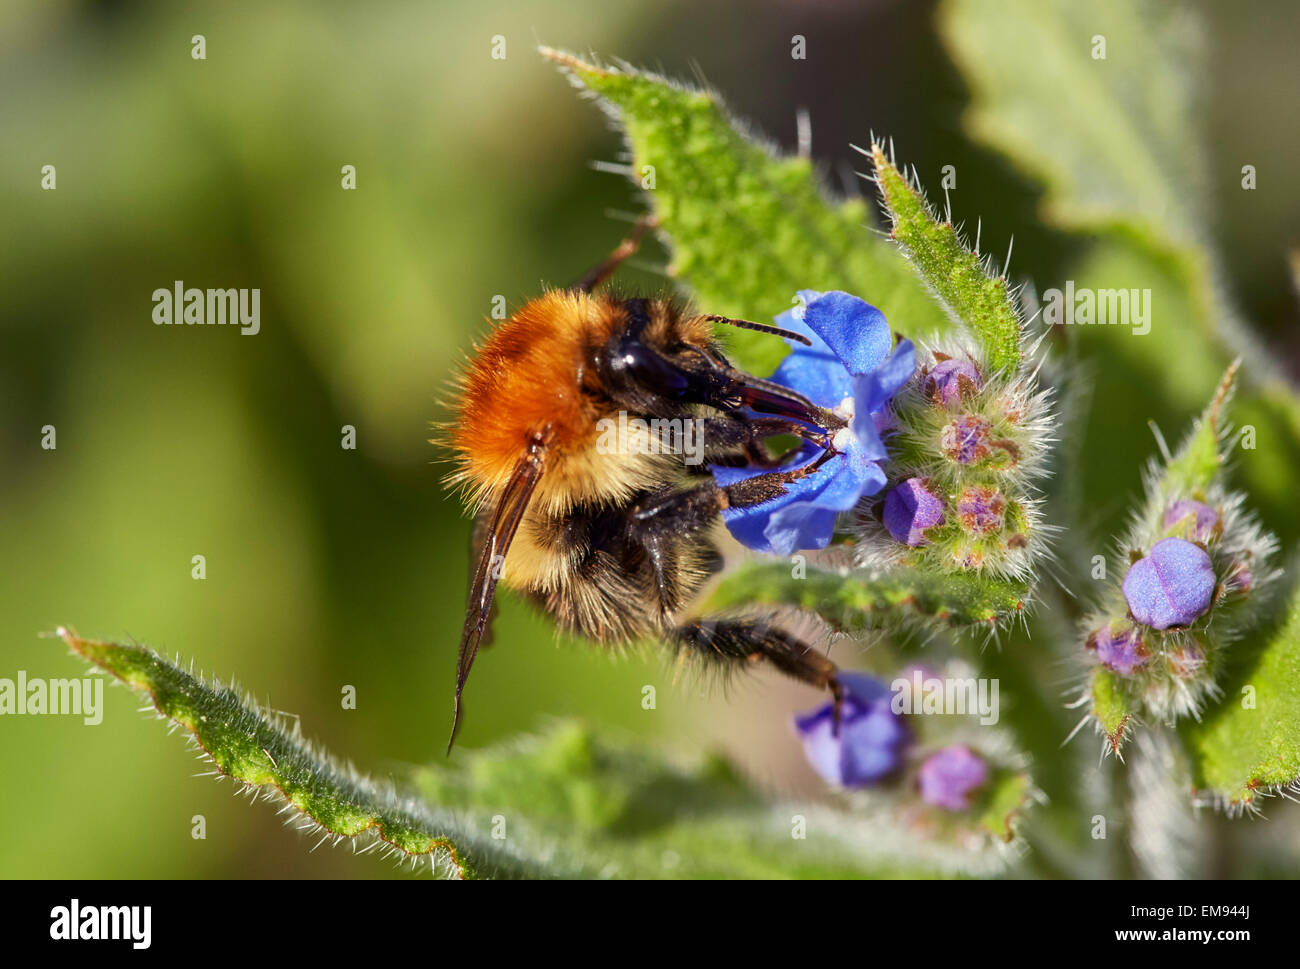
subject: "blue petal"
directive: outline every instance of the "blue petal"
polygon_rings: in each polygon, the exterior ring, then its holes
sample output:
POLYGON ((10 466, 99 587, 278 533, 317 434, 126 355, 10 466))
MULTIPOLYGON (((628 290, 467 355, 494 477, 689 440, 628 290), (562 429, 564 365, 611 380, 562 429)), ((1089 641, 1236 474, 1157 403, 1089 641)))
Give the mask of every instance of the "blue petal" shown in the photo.
MULTIPOLYGON (((871 480, 879 469, 863 452, 857 443, 853 441, 846 451, 828 460, 819 471, 811 476, 825 479, 813 495, 820 507, 842 512, 853 508, 861 496, 864 482, 871 480), (823 475, 824 471, 832 471, 830 475, 823 475)), ((885 476, 881 472, 882 484, 885 476)))
POLYGON ((846 458, 849 464, 851 474, 858 484, 858 494, 849 508, 863 495, 871 495, 876 493, 886 484, 886 475, 877 462, 884 460, 887 456, 887 451, 873 427, 867 426, 868 441, 856 440, 848 447, 846 458))
MULTIPOLYGON (((877 465, 863 457, 859 449, 853 445, 848 452, 830 458, 817 472, 788 486, 788 490, 795 493, 797 500, 784 501, 771 512, 769 521, 763 531, 765 550, 778 555, 788 555, 799 549, 823 549, 831 542, 838 515, 855 507, 863 494, 873 494, 884 485, 886 478, 877 465)), ((775 502, 758 507, 766 509, 775 502)))
POLYGON ((885 358, 892 344, 892 336, 884 316, 878 309, 857 297, 841 291, 830 291, 809 302, 804 312, 804 323, 817 334, 853 375, 866 375, 876 369, 885 358))
MULTIPOLYGON (((796 345, 772 376, 773 381, 799 391, 822 407, 834 409, 851 396, 855 413, 847 445, 812 474, 788 484, 783 494, 759 505, 724 510, 723 519, 735 538, 753 550, 785 556, 798 549, 822 549, 832 540, 837 514, 852 509, 863 496, 880 492, 887 479, 877 463, 889 457, 877 430, 875 417, 916 370, 913 344, 905 340, 890 354, 891 335, 881 312, 849 293, 803 291, 799 294, 807 301, 800 320, 793 309, 776 317, 777 324, 809 337, 813 346, 796 345)), ((716 483, 722 487, 765 473, 766 469, 711 467, 716 483)), ((820 449, 804 441, 795 459, 783 465, 787 468, 802 467, 819 457, 820 449)))
MULTIPOLYGON (((876 454, 883 458, 884 449, 872 428, 870 434, 877 452, 853 440, 845 451, 831 457, 817 471, 787 484, 785 493, 761 504, 725 509, 722 513, 724 523, 735 538, 748 547, 763 553, 786 556, 800 549, 823 549, 830 543, 838 515, 855 507, 862 496, 876 493, 886 484, 886 476, 876 463, 876 454)), ((766 469, 721 467, 710 468, 716 482, 721 488, 764 473, 766 469)), ((816 459, 822 452, 814 445, 804 441, 795 460, 785 467, 802 467, 816 459)))
POLYGON ((856 672, 845 672, 838 675, 838 679, 846 694, 846 704, 856 702, 864 706, 892 696, 891 687, 881 680, 868 674, 856 672))
POLYGON ((835 786, 861 786, 881 777, 897 768, 901 760, 901 748, 909 736, 905 724, 891 711, 891 691, 883 682, 866 674, 849 672, 838 675, 845 692, 839 734, 834 731, 832 703, 826 703, 809 714, 794 716, 794 726, 803 743, 807 759, 820 776, 835 786))
POLYGON ((821 298, 824 294, 818 291, 808 290, 799 290, 798 295, 803 302, 776 316, 774 321, 778 326, 804 336, 812 342, 811 348, 795 341, 786 340, 787 344, 793 349, 802 348, 806 351, 822 355, 835 356, 831 350, 817 333, 811 329, 805 321, 806 308, 809 303, 821 298))
POLYGON ((770 378, 774 382, 798 391, 821 407, 833 409, 853 394, 852 378, 838 358, 829 354, 816 353, 811 348, 797 346, 784 359, 770 378))
POLYGON ((890 773, 901 764, 899 747, 907 736, 907 730, 900 718, 893 713, 886 701, 877 701, 865 716, 859 717, 844 725, 841 738, 840 776, 842 785, 849 786, 867 784, 890 773))
MULTIPOLYGON (((756 505, 726 508, 722 513, 724 523, 735 538, 748 547, 767 554, 788 555, 798 547, 789 543, 801 540, 803 534, 793 531, 804 516, 804 512, 794 512, 789 519, 776 517, 785 509, 797 503, 804 503, 821 492, 828 484, 838 458, 832 458, 816 472, 789 483, 784 493, 768 501, 756 505)), ((723 487, 766 473, 768 469, 748 467, 741 468, 710 466, 716 484, 723 487)), ((808 442, 804 442, 793 460, 782 468, 795 468, 807 465, 821 454, 821 449, 808 442)), ((804 547, 823 547, 828 544, 835 514, 830 512, 830 528, 823 527, 827 537, 821 545, 804 547)))
POLYGON ((817 773, 831 785, 839 786, 843 784, 840 738, 834 735, 831 711, 828 705, 808 717, 797 717, 795 721, 796 728, 802 741, 806 758, 817 773))
POLYGON ((907 382, 915 372, 916 364, 914 346, 910 340, 903 339, 872 373, 854 378, 855 388, 864 395, 856 399, 860 413, 864 404, 866 410, 872 413, 880 411, 898 392, 907 382))
MULTIPOLYGON (((726 487, 741 481, 767 473, 771 470, 750 465, 738 467, 709 465, 715 481, 720 487, 726 487)), ((811 442, 803 441, 792 457, 780 466, 781 471, 805 466, 821 454, 821 449, 811 442)), ((813 475, 793 483, 792 487, 802 485, 817 476, 813 475)), ((764 503, 763 507, 770 507, 773 503, 764 503)), ((781 501, 782 497, 772 500, 781 501)))
POLYGON ((816 550, 825 548, 833 538, 837 512, 825 509, 811 501, 801 501, 786 506, 771 515, 763 531, 764 548, 755 548, 768 554, 787 556, 798 550, 816 550))
POLYGON ((910 379, 916 368, 914 346, 909 340, 902 340, 880 367, 873 373, 853 378, 855 407, 852 427, 854 434, 873 459, 886 460, 887 453, 877 433, 874 415, 883 411, 888 403, 904 384, 910 379))

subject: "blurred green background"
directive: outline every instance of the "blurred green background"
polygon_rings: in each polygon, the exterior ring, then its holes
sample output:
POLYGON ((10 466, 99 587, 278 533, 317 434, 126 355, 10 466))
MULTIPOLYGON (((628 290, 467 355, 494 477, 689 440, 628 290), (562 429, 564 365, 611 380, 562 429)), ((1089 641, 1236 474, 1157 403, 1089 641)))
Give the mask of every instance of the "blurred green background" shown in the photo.
MULTIPOLYGON (((134 637, 248 687, 339 754, 380 775, 442 757, 468 566, 468 523, 440 483, 447 468, 428 441, 453 369, 469 350, 498 293, 516 306, 547 284, 568 284, 615 245, 639 203, 627 182, 589 163, 619 160, 620 138, 534 51, 537 42, 624 59, 717 86, 737 113, 792 150, 797 108, 811 110, 814 154, 831 185, 855 192, 853 142, 891 134, 928 183, 949 163, 961 173, 959 208, 999 248, 1015 233, 1015 272, 1054 281, 1081 244, 1035 225, 1039 189, 965 134, 959 121, 968 93, 936 37, 931 3, 759 2, 191 3, 9 1, 0 12, 0 550, 1 676, 80 677, 83 666, 41 633, 64 623, 93 638, 134 637), (196 286, 260 288, 262 331, 153 326, 151 292, 178 279, 196 286), (340 190, 340 166, 356 165, 357 191, 340 190), (791 35, 807 37, 808 60, 790 59, 791 35), (340 448, 342 425, 357 427, 357 451, 340 448), (40 171, 55 164, 58 190, 41 191, 40 171), (207 60, 191 59, 191 35, 206 36, 207 60), (207 580, 191 579, 192 555, 207 557, 207 580), (45 424, 57 427, 57 450, 40 448, 45 424), (340 707, 343 686, 357 688, 357 710, 340 707), (493 35, 506 37, 506 59, 490 58, 493 35)), ((225 786, 190 776, 203 767, 114 687, 101 726, 55 717, 0 717, 0 875, 34 877, 404 876, 377 858, 305 850, 264 805, 250 809, 225 786), (207 840, 190 838, 192 816, 207 818, 207 840)), ((493 648, 476 664, 461 745, 477 747, 566 714, 688 748, 727 747, 767 786, 790 789, 808 782, 784 721, 816 697, 765 674, 737 685, 728 698, 671 682, 671 668, 654 654, 618 661, 556 640, 547 622, 507 599, 493 648), (658 709, 641 710, 644 683, 658 684, 658 709)), ((1300 15, 1283 2, 1207 7, 1211 53, 1204 120, 1217 193, 1233 190, 1244 157, 1273 179, 1269 205, 1224 207, 1210 231, 1226 258, 1234 297, 1294 375, 1300 350, 1285 253, 1298 242, 1294 46, 1300 15)), ((663 287, 663 254, 650 247, 624 275, 631 285, 663 287)))

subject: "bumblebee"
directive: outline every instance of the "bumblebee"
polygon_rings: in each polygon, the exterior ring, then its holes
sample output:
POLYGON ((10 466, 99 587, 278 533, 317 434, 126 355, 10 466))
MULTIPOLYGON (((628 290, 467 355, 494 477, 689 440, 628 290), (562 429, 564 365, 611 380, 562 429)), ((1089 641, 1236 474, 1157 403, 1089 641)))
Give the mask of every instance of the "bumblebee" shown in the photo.
POLYGON ((715 325, 730 325, 806 343, 805 337, 772 325, 690 312, 672 297, 631 297, 600 288, 655 223, 645 218, 611 255, 572 288, 546 291, 494 328, 460 375, 449 438, 458 465, 450 480, 462 488, 475 515, 472 577, 459 651, 451 744, 461 721, 464 686, 488 626, 499 581, 543 608, 562 629, 607 646, 655 637, 680 650, 733 665, 764 660, 797 679, 830 692, 838 708, 842 693, 835 666, 822 653, 769 622, 701 617, 695 600, 720 563, 721 511, 770 501, 835 453, 832 438, 846 421, 790 389, 756 377, 730 365, 715 334, 715 325), (681 427, 687 421, 698 430, 701 458, 693 465, 669 448, 646 446, 646 428, 681 427), (823 448, 817 459, 800 467, 786 468, 764 443, 774 435, 796 435, 823 448), (724 488, 714 483, 707 465, 756 466, 761 472, 724 488), (616 421, 638 428, 613 447, 602 431, 616 421))

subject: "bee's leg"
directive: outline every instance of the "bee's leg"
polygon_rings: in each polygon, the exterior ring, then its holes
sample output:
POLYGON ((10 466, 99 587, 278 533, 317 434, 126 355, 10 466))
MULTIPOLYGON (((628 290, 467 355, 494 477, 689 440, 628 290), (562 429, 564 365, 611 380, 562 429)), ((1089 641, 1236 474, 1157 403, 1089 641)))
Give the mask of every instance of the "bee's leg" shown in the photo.
POLYGON ((698 438, 703 442, 702 461, 710 463, 726 463, 741 454, 747 459, 746 463, 766 469, 776 468, 783 461, 783 456, 771 456, 761 444, 765 439, 779 435, 797 436, 823 448, 830 448, 832 435, 825 431, 788 418, 776 417, 743 418, 740 414, 702 418, 698 438))
POLYGON ((614 273, 618 266, 637 251, 642 239, 647 232, 658 226, 658 219, 652 215, 643 215, 638 221, 629 235, 619 244, 609 256, 580 279, 572 288, 589 293, 614 273))
POLYGON ((838 668, 829 658, 813 647, 774 625, 755 620, 719 619, 694 621, 670 631, 669 638, 673 645, 704 657, 731 663, 752 663, 765 661, 786 675, 819 689, 827 690, 832 695, 834 724, 838 728, 844 689, 838 678, 838 668))
POLYGON ((644 537, 658 532, 687 533, 698 531, 711 523, 718 513, 729 507, 747 507, 775 499, 785 493, 787 485, 813 473, 838 452, 826 449, 815 460, 795 468, 767 471, 722 488, 710 480, 693 487, 652 496, 632 509, 632 518, 638 525, 638 532, 644 537))
POLYGON ((652 531, 639 537, 648 557, 654 574, 656 595, 662 614, 666 616, 670 615, 677 609, 679 597, 674 583, 669 578, 674 574, 676 558, 672 550, 672 543, 664 533, 657 531, 652 531))

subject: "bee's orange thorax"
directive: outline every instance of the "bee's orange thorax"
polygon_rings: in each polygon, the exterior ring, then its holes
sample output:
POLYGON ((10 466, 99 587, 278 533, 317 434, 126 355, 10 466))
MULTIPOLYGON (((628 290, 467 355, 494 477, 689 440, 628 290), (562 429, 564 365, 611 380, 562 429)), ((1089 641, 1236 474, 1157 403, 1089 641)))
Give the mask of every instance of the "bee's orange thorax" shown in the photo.
POLYGON ((490 333, 461 379, 461 394, 451 442, 461 462, 458 476, 480 500, 504 486, 537 434, 546 431, 549 454, 546 492, 563 483, 554 471, 563 469, 568 459, 593 447, 600 408, 597 401, 582 392, 578 383, 593 348, 605 342, 620 319, 613 302, 605 297, 555 289, 528 303, 490 333))
MULTIPOLYGON (((490 333, 461 378, 461 391, 450 442, 458 454, 460 468, 455 476, 482 502, 505 485, 539 433, 547 437, 546 471, 536 492, 540 504, 560 514, 579 500, 619 500, 655 478, 655 469, 635 456, 598 453, 599 419, 614 416, 614 405, 604 395, 591 365, 593 356, 627 320, 623 300, 605 291, 592 294, 555 289, 528 303, 490 333)), ((708 342, 712 327, 701 318, 684 316, 666 299, 652 303, 648 339, 708 342)))

